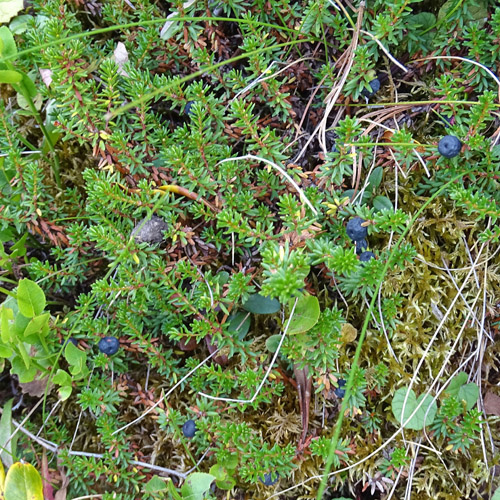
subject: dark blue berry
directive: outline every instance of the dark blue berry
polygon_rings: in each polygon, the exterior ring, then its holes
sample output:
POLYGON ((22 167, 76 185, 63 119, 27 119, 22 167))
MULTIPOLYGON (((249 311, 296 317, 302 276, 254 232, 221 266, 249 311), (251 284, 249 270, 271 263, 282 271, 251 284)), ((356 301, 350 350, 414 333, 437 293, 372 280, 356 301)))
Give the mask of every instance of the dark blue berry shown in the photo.
POLYGON ((365 251, 368 247, 368 244, 366 240, 364 239, 359 240, 355 241, 356 253, 358 255, 359 255, 365 251))
POLYGON ((344 388, 346 384, 346 381, 342 379, 339 379, 338 382, 338 388, 335 388, 334 393, 339 399, 343 398, 345 394, 345 390, 344 388))
POLYGON ((365 251, 360 254, 360 256, 359 260, 362 262, 366 262, 375 257, 374 253, 370 251, 365 251))
POLYGON ((194 106, 195 101, 188 101, 186 104, 184 111, 184 114, 188 116, 192 115, 194 112, 192 109, 193 104, 194 106))
POLYGON ((447 158, 452 158, 456 156, 460 153, 462 146, 461 141, 456 137, 451 135, 447 135, 440 140, 438 144, 438 150, 441 155, 447 158))
POLYGON ((120 346, 119 340, 115 337, 111 336, 106 336, 99 341, 98 345, 99 351, 109 356, 114 355, 118 350, 120 346))
POLYGON ((69 342, 76 346, 78 346, 78 342, 75 338, 71 337, 65 341, 64 342, 64 338, 60 343, 66 345, 69 343, 69 342))
POLYGON ((259 480, 266 486, 271 486, 275 484, 276 484, 279 479, 279 473, 275 473, 275 478, 276 479, 272 480, 272 474, 270 473, 265 473, 263 477, 259 477, 259 480))
POLYGON ((365 221, 359 217, 356 217, 349 220, 346 227, 346 231, 348 236, 351 240, 356 241, 362 240, 366 238, 368 232, 367 228, 361 225, 365 221))
POLYGON ((375 79, 369 82, 370 88, 371 86, 371 91, 365 88, 363 89, 362 94, 364 97, 369 98, 371 97, 380 90, 381 86, 380 82, 378 78, 375 79))
POLYGON ((185 422, 182 428, 182 431, 185 437, 190 438, 192 438, 195 434, 197 430, 196 425, 194 421, 190 419, 185 422))

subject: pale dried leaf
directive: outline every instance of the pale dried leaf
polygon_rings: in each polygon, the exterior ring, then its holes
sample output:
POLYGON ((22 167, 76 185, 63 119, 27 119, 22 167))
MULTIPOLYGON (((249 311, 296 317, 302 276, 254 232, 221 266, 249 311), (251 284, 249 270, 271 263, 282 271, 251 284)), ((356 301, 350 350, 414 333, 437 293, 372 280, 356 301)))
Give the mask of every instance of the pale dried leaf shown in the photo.
POLYGON ((23 393, 29 394, 30 396, 39 397, 43 396, 45 392, 47 386, 47 382, 49 377, 48 376, 40 379, 36 379, 31 382, 25 383, 20 383, 19 385, 21 388, 23 393))
POLYGON ((12 18, 16 16, 18 12, 24 9, 23 0, 10 0, 6 1, 0 1, 0 24, 9 22, 12 18))
POLYGON ((43 82, 44 82, 47 87, 49 87, 52 82, 52 70, 48 69, 39 69, 40 74, 43 82))
POLYGON ((354 326, 349 323, 344 323, 342 326, 341 330, 342 338, 343 342, 348 343, 352 342, 356 339, 357 335, 357 330, 354 326))
POLYGON ((484 399, 484 409, 486 414, 492 414, 500 417, 500 397, 493 393, 488 391, 484 399))
POLYGON ((127 77, 129 76, 127 72, 122 67, 127 63, 129 59, 128 57, 128 53, 125 46, 122 42, 118 42, 114 52, 113 59, 117 64, 119 68, 119 74, 127 77))

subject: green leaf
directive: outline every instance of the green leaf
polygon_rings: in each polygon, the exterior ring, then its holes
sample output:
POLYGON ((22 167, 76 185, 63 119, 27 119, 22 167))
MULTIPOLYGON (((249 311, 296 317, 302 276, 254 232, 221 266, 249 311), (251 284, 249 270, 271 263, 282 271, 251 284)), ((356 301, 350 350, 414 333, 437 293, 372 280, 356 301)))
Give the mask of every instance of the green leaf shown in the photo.
POLYGON ((272 314, 280 311, 281 305, 279 301, 275 299, 269 297, 265 297, 259 294, 250 295, 248 299, 243 306, 243 309, 249 312, 256 314, 272 314))
POLYGON ((44 500, 42 480, 37 470, 30 463, 15 463, 8 470, 5 482, 5 500, 44 500))
POLYGON ((22 339, 24 336, 24 332, 26 328, 30 321, 30 319, 19 312, 15 318, 12 328, 13 335, 18 339, 22 339))
POLYGON ((204 500, 204 495, 209 489, 212 483, 216 477, 210 474, 196 472, 189 475, 186 480, 181 489, 181 493, 183 500, 204 500))
POLYGON ((153 476, 146 484, 143 491, 150 494, 156 493, 165 492, 167 491, 167 487, 166 480, 162 479, 158 476, 153 476))
POLYGON ((72 379, 69 374, 65 371, 61 369, 58 369, 52 380, 55 384, 63 386, 64 385, 71 385, 72 381, 72 379))
POLYGON ((460 389, 461 386, 467 382, 468 377, 467 373, 463 372, 460 372, 452 378, 445 391, 447 393, 452 396, 454 396, 458 397, 458 393, 460 389))
POLYGON ((281 334, 270 335, 266 340, 266 348, 272 353, 276 352, 277 349, 281 338, 281 334))
POLYGON ((472 383, 466 384, 468 376, 465 372, 460 372, 451 380, 445 392, 450 395, 457 397, 461 401, 465 401, 467 411, 473 408, 476 403, 479 396, 479 389, 476 383, 472 383))
POLYGON ((500 500, 500 487, 496 489, 491 499, 492 500, 500 500))
POLYGON ((14 464, 14 457, 16 446, 16 435, 12 440, 11 437, 13 431, 12 418, 12 407, 13 399, 11 399, 3 405, 3 412, 0 421, 0 458, 7 468, 14 464))
MULTIPOLYGON (((0 38, 1 42, 0 45, 1 49, 0 52, 0 56, 3 58, 15 56, 17 55, 17 50, 13 35, 9 28, 3 25, 0 29, 0 38)), ((1 9, 1 2, 0 4, 0 11, 1 9)))
POLYGON ((209 469, 209 473, 215 477, 216 481, 220 481, 224 480, 227 476, 227 472, 225 468, 220 464, 216 463, 209 469))
POLYGON ((19 382, 24 383, 32 382, 37 374, 37 369, 33 366, 26 367, 25 363, 22 357, 17 355, 11 359, 11 372, 19 376, 19 382))
POLYGON ((0 23, 5 23, 9 22, 12 18, 16 16, 18 12, 24 9, 23 0, 2 0, 0 3, 0 23))
POLYGON ((2 344, 1 346, 0 344, 0 358, 8 358, 12 355, 14 351, 9 347, 6 345, 2 344))
POLYGON ((306 332, 311 329, 318 321, 320 314, 320 308, 318 298, 307 294, 299 297, 294 313, 287 331, 289 335, 306 332))
MULTIPOLYGON (((480 27, 484 25, 488 16, 488 12, 486 2, 482 1, 476 0, 475 5, 471 3, 471 4, 467 9, 471 19, 475 21, 479 21, 480 27)), ((455 12, 462 2, 458 2, 457 0, 449 0, 443 4, 438 13, 438 17, 439 21, 444 21, 450 17, 453 12, 455 12)))
POLYGON ((399 423, 402 424, 406 421, 421 402, 424 401, 418 410, 408 423, 404 427, 408 429, 421 430, 424 426, 424 418, 428 408, 430 408, 425 419, 425 425, 431 425, 433 421, 437 410, 437 406, 432 396, 423 394, 417 399, 413 390, 410 389, 404 410, 404 417, 403 414, 403 406, 408 389, 406 386, 397 390, 392 401, 392 409, 394 416, 399 423))
POLYGON ((2 305, 0 308, 0 337, 3 343, 9 343, 15 341, 15 336, 13 332, 13 327, 11 322, 14 318, 14 314, 13 310, 2 305))
POLYGON ((235 479, 233 479, 233 478, 229 476, 222 480, 216 480, 216 486, 220 489, 227 491, 231 490, 235 487, 236 483, 235 479))
POLYGON ((459 400, 465 400, 467 412, 475 406, 479 396, 479 389, 476 383, 470 383, 464 385, 459 389, 458 396, 459 400))
MULTIPOLYGON (((25 73, 22 73, 22 85, 20 86, 23 91, 20 93, 24 96, 25 91, 31 99, 36 99, 38 96, 40 103, 41 107, 41 98, 35 85, 30 76, 25 73)), ((35 104, 36 106, 36 101, 35 104)))
POLYGON ((233 453, 224 460, 221 461, 221 463, 226 469, 231 470, 235 470, 238 466, 238 455, 237 453, 233 453))
POLYGON ((17 299, 20 311, 25 317, 31 318, 42 313, 46 304, 45 296, 43 290, 34 282, 28 279, 21 279, 17 291, 17 299))
POLYGON ((239 311, 229 316, 228 321, 229 324, 228 329, 229 332, 237 332, 238 338, 239 340, 243 340, 248 332, 251 324, 251 320, 248 314, 241 311, 239 311))
MULTIPOLYGON (((352 199, 355 194, 358 194, 359 191, 355 191, 354 189, 350 189, 343 192, 343 195, 352 199)), ((370 199, 370 193, 365 190, 361 198, 361 203, 367 203, 370 199)))
POLYGON ((87 357, 85 353, 77 348, 72 342, 68 342, 65 347, 64 355, 66 359, 70 365, 70 371, 72 375, 76 375, 84 371, 86 364, 86 359, 87 357))
POLYGON ((385 210, 393 211, 394 209, 392 202, 386 197, 384 196, 376 196, 373 200, 373 208, 378 211, 385 210))
POLYGON ((9 28, 12 34, 22 34, 28 29, 28 25, 29 21, 34 17, 30 15, 19 15, 14 18, 9 24, 9 28))
POLYGON ((22 73, 12 70, 0 70, 0 83, 11 84, 16 84, 22 81, 22 73))
POLYGON ((374 190, 381 184, 383 176, 383 167, 376 167, 372 172, 369 177, 368 180, 368 189, 372 191, 374 190))
POLYGON ((72 386, 61 386, 58 390, 60 400, 63 401, 64 401, 69 398, 72 392, 72 386))
POLYGON ((30 320, 24 331, 25 339, 29 335, 39 333, 45 336, 48 331, 48 323, 50 316, 49 312, 36 316, 30 320))
POLYGON ((21 356, 24 363, 26 369, 30 369, 31 365, 32 366, 31 362, 31 358, 28 353, 25 346, 24 342, 20 341, 16 344, 16 348, 18 352, 21 356))
POLYGON ((429 12, 421 12, 417 14, 411 15, 407 18, 410 25, 415 28, 419 30, 425 30, 433 27, 436 23, 436 16, 429 12))

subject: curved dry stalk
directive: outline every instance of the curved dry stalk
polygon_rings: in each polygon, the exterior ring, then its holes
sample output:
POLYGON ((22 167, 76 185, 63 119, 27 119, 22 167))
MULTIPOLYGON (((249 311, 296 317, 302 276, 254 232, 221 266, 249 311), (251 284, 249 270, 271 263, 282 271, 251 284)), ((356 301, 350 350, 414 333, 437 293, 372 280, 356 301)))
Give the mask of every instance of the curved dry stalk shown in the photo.
POLYGON ((298 185, 284 169, 277 164, 265 158, 250 154, 248 154, 243 156, 224 159, 217 163, 217 165, 229 161, 244 160, 251 159, 262 162, 266 163, 274 168, 280 172, 288 181, 294 188, 298 193, 302 201, 308 205, 308 206, 317 217, 318 212, 306 196, 303 191, 298 185))

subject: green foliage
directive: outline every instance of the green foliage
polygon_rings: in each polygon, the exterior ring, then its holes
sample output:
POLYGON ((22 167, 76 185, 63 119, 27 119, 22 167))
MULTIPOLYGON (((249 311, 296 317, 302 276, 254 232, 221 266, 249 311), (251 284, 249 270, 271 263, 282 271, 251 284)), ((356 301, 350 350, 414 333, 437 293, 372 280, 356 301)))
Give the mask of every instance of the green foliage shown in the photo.
POLYGON ((263 275, 265 279, 262 286, 262 292, 267 295, 273 298, 278 298, 282 303, 286 303, 290 298, 300 296, 300 290, 304 285, 304 280, 309 272, 309 268, 307 256, 304 253, 303 249, 291 250, 287 241, 283 247, 273 241, 266 245, 262 252, 262 259, 263 275))
POLYGON ((44 500, 42 479, 39 473, 34 466, 28 463, 22 463, 18 462, 11 465, 5 475, 2 463, 0 461, 0 490, 5 500, 13 500, 29 498, 33 500, 44 500))
POLYGON ((432 425, 437 410, 437 406, 431 395, 422 394, 417 398, 413 390, 404 387, 397 390, 392 401, 392 408, 393 414, 397 421, 406 428, 416 430, 420 430, 427 426, 432 425))
MULTIPOLYGON (((345 497, 357 482, 379 489, 409 466, 411 455, 399 441, 383 459, 377 450, 422 402, 404 433, 421 435, 425 421, 427 436, 453 471, 455 484, 447 484, 449 497, 480 496, 488 485, 479 473, 485 457, 477 442, 484 416, 475 409, 480 389, 462 372, 455 377, 434 404, 422 391, 438 378, 442 388, 460 358, 477 349, 477 336, 468 322, 454 353, 449 352, 464 321, 463 306, 452 303, 457 291, 442 267, 460 275, 484 249, 488 273, 478 267, 459 298, 477 297, 477 282, 486 289, 477 305, 490 319, 494 314, 497 256, 490 249, 500 241, 498 110, 496 80, 476 61, 498 74, 500 51, 500 8, 484 0, 433 2, 372 0, 357 12, 346 2, 272 0, 225 0, 218 2, 34 1, 26 12, 0 28, 0 281, 0 361, 22 384, 35 381, 46 393, 41 411, 24 424, 35 436, 43 426, 45 439, 57 444, 57 461, 69 478, 67 497, 216 498, 209 486, 261 500, 264 474, 280 475, 279 488, 293 487, 329 468, 355 464, 334 486, 345 497), (354 215, 367 221, 366 247, 376 257, 363 263, 344 226, 354 215), (153 214, 166 222, 162 243, 138 242, 131 232, 153 214), (454 134, 465 144, 460 155, 449 160, 437 154, 437 142, 445 134, 454 134), (145 464, 166 464, 189 476, 184 485, 152 476, 145 464), (97 343, 105 335, 118 336, 122 349, 111 359, 98 352, 97 343), (421 366, 422 354, 446 309, 446 321, 421 366), (197 433, 187 441, 180 431, 187 418, 196 421, 197 433), (375 77, 382 88, 368 103, 363 97, 375 77), (413 374, 421 396, 406 388, 413 374), (335 102, 330 99, 345 78, 335 102), (296 300, 288 331, 284 330, 296 300)), ((426 500, 442 493, 443 465, 421 447, 411 493, 426 500)), ((20 436, 16 453, 26 460, 38 458, 44 443, 20 436)), ((290 495, 321 495, 321 488, 305 483, 290 495)), ((485 350, 484 366, 494 366, 494 345, 485 350)), ((466 366, 467 373, 484 373, 476 367, 466 366)), ((9 3, 0 1, 0 19, 9 3)), ((405 496, 398 484, 393 496, 405 496)))

